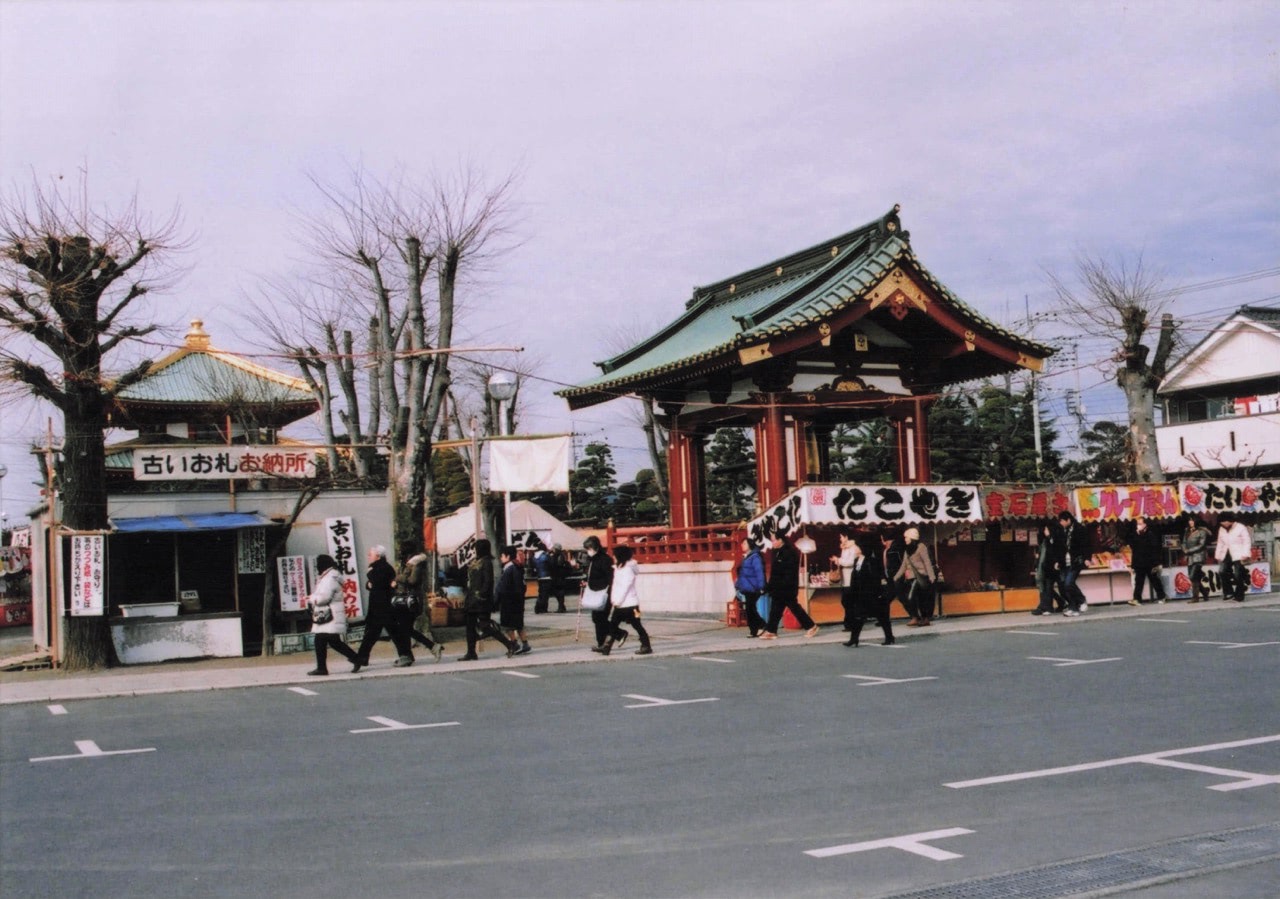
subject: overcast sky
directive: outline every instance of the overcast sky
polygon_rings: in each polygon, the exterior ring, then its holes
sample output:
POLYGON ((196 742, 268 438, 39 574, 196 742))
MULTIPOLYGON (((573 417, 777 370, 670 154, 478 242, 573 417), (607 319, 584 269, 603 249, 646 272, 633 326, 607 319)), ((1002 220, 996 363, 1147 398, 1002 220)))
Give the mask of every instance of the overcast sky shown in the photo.
MULTIPOLYGON (((519 245, 471 291, 462 339, 520 345, 542 364, 520 427, 531 432, 574 430, 585 440, 608 438, 627 477, 640 463, 641 433, 624 426, 626 399, 571 415, 551 390, 588 379, 616 349, 618 331, 650 330, 678 315, 693 289, 862 225, 898 204, 916 253, 931 272, 971 305, 1004 324, 1051 308, 1044 270, 1068 273, 1078 253, 1143 260, 1173 287, 1240 282, 1188 291, 1173 306, 1192 342, 1240 303, 1280 304, 1280 6, 1273 2, 743 2, 154 2, 0 2, 0 171, 6 193, 37 178, 87 174, 91 201, 116 207, 132 195, 158 215, 179 204, 193 241, 183 281, 156 303, 176 345, 188 319, 201 316, 219 348, 251 351, 254 336, 244 321, 245 300, 267 278, 289 276, 301 254, 287 211, 317 206, 306 172, 333 179, 355 164, 380 174, 399 166, 422 177, 470 163, 497 178, 518 170, 519 245)), ((12 521, 37 499, 27 449, 49 412, 0 409, 4 503, 12 521)), ((1089 422, 1122 414, 1097 340, 1079 345, 1080 370, 1063 365, 1046 381, 1051 411, 1064 416, 1064 390, 1084 389, 1089 422)))

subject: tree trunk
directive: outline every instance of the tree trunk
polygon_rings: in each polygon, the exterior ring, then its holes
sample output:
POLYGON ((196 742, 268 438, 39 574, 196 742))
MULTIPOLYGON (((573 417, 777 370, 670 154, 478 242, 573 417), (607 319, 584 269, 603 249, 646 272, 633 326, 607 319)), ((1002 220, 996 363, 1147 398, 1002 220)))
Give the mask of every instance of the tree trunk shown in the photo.
POLYGON ((1156 483, 1164 480, 1155 434, 1154 412, 1155 404, 1155 390, 1149 383, 1149 378, 1144 374, 1122 369, 1116 378, 1126 398, 1128 414, 1131 461, 1130 469, 1135 481, 1141 483, 1156 483))

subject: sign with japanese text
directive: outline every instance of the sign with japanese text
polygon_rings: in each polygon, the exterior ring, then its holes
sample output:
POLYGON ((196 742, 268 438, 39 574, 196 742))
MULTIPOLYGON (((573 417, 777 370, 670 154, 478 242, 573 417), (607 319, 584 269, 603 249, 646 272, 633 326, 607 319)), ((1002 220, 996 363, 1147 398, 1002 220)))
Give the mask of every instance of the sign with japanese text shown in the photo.
POLYGON ((104 611, 105 539, 100 534, 70 537, 70 615, 75 616, 102 616, 104 611))
POLYGON ((251 574, 264 573, 266 569, 266 537, 264 528, 245 528, 237 531, 237 542, 238 574, 251 574))
POLYGON ((970 485, 809 485, 794 493, 751 522, 748 527, 749 539, 758 546, 773 534, 786 535, 806 524, 841 525, 909 525, 975 522, 983 520, 983 513, 978 487, 970 485))
POLYGON ((1007 518, 1055 518, 1061 512, 1070 510, 1070 488, 1060 485, 1033 488, 1010 485, 991 485, 981 487, 984 517, 989 521, 1007 518))
POLYGON ((277 559, 277 575, 281 612, 305 611, 308 596, 307 579, 307 565, 305 556, 282 556, 277 559))
MULTIPOLYGON (((1161 570, 1161 578, 1167 594, 1173 598, 1182 599, 1192 595, 1193 582, 1188 567, 1166 567, 1161 570)), ((1246 564, 1245 569, 1248 580, 1248 587, 1246 592, 1250 595, 1266 593, 1271 593, 1270 564, 1264 561, 1246 564)), ((1220 570, 1217 565, 1204 565, 1199 574, 1201 593, 1210 596, 1219 596, 1222 592, 1222 582, 1220 570)))
POLYGON ((19 527, 11 530, 10 535, 12 547, 30 547, 31 543, 31 536, 30 527, 19 527))
POLYGON ((325 529, 329 554, 335 561, 342 578, 344 606, 348 620, 352 620, 363 617, 362 595, 358 575, 353 520, 349 516, 325 519, 325 529))
POLYGON ((1139 484, 1135 485, 1096 485, 1076 488, 1074 492, 1077 516, 1083 522, 1131 520, 1141 517, 1150 519, 1177 517, 1182 511, 1177 486, 1172 484, 1139 484))
POLYGON ((213 479, 238 479, 273 477, 312 479, 317 476, 313 450, 289 449, 273 446, 207 446, 203 447, 151 447, 134 449, 134 480, 213 479))
POLYGON ((1178 487, 1184 509, 1189 512, 1265 512, 1280 511, 1280 480, 1262 481, 1179 481, 1178 487))

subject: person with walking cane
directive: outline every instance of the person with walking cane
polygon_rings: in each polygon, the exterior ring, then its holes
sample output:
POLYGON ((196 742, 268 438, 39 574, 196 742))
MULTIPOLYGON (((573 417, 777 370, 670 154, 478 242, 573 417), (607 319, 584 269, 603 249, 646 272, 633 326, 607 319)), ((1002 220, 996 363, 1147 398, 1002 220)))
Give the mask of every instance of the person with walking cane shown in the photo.
POLYGON ((607 638, 601 646, 593 647, 593 651, 609 655, 615 643, 621 647, 629 635, 619 626, 626 623, 634 630, 642 643, 636 655, 652 654, 650 637, 640 620, 639 597, 636 584, 639 568, 633 557, 633 549, 627 545, 614 548, 615 566, 610 593, 613 609, 607 638))

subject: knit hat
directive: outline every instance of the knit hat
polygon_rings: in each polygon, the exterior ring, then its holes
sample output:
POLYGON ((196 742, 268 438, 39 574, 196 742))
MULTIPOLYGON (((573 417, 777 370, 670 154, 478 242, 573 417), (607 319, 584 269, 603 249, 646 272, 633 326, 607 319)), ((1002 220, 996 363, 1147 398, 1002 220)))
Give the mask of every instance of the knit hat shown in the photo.
POLYGON ((918 529, 914 527, 905 530, 903 534, 904 540, 910 542, 918 542, 920 539, 920 534, 918 529))

